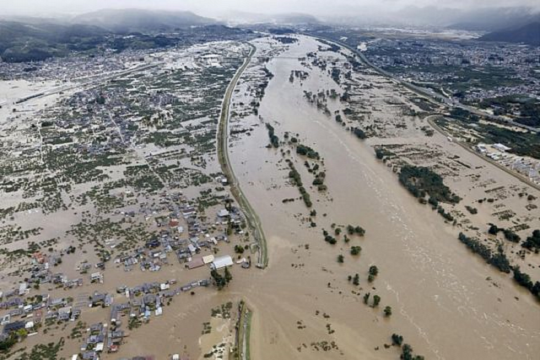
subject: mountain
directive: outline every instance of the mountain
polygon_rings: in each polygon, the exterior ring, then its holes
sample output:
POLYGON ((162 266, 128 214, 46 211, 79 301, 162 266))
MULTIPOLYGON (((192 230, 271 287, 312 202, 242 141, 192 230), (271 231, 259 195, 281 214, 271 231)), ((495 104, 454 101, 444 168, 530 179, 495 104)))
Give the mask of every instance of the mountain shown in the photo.
POLYGON ((512 7, 508 8, 479 9, 464 13, 459 19, 449 26, 450 28, 463 30, 476 31, 488 31, 492 32, 514 27, 519 27, 536 21, 540 21, 540 14, 529 8, 523 7, 512 7))
POLYGON ((174 30, 172 29, 216 24, 215 20, 199 16, 191 12, 183 11, 166 11, 133 9, 105 9, 94 12, 84 14, 77 16, 72 19, 72 23, 84 24, 97 26, 115 32, 138 32, 161 31, 174 30))
POLYGON ((0 20, 0 55, 4 61, 8 61, 12 62, 21 61, 42 60, 57 55, 63 54, 71 50, 84 50, 88 47, 93 47, 96 41, 100 41, 108 32, 105 30, 94 26, 77 24, 69 25, 62 25, 54 23, 34 21, 31 23, 26 23, 15 21, 0 20))
POLYGON ((483 36, 478 40, 485 41, 497 41, 501 42, 522 43, 535 46, 540 46, 540 21, 538 22, 533 22, 523 26, 490 33, 483 36))
POLYGON ((318 24, 319 20, 313 16, 308 14, 298 13, 265 14, 234 11, 226 14, 223 18, 230 22, 238 24, 262 24, 285 25, 303 25, 318 24))
POLYGON ((365 9, 360 17, 351 10, 351 15, 329 19, 332 23, 364 26, 368 25, 375 26, 384 26, 393 25, 402 26, 425 27, 446 28, 460 30, 489 32, 501 30, 515 26, 521 26, 536 21, 540 21, 540 13, 529 7, 499 7, 468 9, 460 9, 430 6, 423 7, 413 6, 408 6, 400 9, 378 12, 373 9, 365 9))

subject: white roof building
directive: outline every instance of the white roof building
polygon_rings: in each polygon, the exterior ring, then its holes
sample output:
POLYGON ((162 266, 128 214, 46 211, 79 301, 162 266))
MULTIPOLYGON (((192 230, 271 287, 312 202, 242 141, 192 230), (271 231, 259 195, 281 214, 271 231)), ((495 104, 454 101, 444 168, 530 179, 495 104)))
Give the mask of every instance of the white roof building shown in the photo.
POLYGON ((233 264, 233 261, 231 256, 227 255, 226 256, 222 256, 214 259, 214 261, 210 264, 211 268, 215 270, 234 265, 233 264))
POLYGON ((224 217, 228 217, 230 215, 229 211, 225 209, 220 209, 218 213, 218 217, 222 218, 224 217))

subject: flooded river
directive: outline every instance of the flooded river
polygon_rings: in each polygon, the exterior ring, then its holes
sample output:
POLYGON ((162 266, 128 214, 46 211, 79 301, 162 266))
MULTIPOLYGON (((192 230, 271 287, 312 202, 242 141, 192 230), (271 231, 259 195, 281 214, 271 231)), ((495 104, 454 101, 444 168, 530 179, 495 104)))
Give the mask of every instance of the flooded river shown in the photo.
MULTIPOLYGON (((309 216, 309 211, 301 201, 283 204, 282 199, 299 197, 298 189, 287 184, 288 168, 279 149, 268 149, 268 132, 258 117, 253 115, 240 120, 254 129, 250 136, 243 136, 231 144, 230 156, 234 170, 246 195, 259 215, 268 240, 270 264, 264 271, 237 273, 231 292, 241 294, 255 310, 252 328, 251 350, 253 359, 398 359, 400 351, 395 347, 384 348, 393 333, 400 334, 416 353, 431 359, 536 359, 540 351, 540 307, 528 293, 515 287, 511 281, 470 253, 457 239, 458 230, 444 223, 438 214, 421 205, 400 186, 395 175, 375 158, 372 148, 349 133, 304 98, 304 90, 314 92, 338 88, 329 75, 316 67, 307 70, 297 59, 317 50, 319 43, 306 36, 266 65, 273 75, 259 109, 259 116, 274 127, 281 138, 286 131, 297 134, 302 143, 311 146, 322 155, 326 171, 327 195, 318 195, 316 189, 307 188, 317 212, 315 229, 301 219, 309 216), (348 246, 340 239, 336 245, 325 243, 322 228, 329 230, 332 223, 360 225, 367 230, 364 238, 354 238, 348 246), (361 298, 367 292, 381 296, 381 303, 377 309, 366 306, 361 298), (309 71, 309 77, 301 83, 288 81, 292 70, 309 71), (378 266, 379 274, 372 284, 366 280, 370 265, 378 266), (347 276, 360 273, 360 289, 347 282, 347 276), (363 253, 356 258, 349 255, 350 245, 360 245, 363 253), (394 314, 388 319, 381 314, 384 306, 391 306, 394 314), (342 265, 335 260, 340 253, 346 257, 342 265)), ((293 154, 296 167, 308 184, 311 176, 303 165, 304 160, 293 154)), ((339 109, 339 101, 329 101, 330 110, 339 109)), ((264 46, 264 40, 259 40, 258 47, 264 46)))

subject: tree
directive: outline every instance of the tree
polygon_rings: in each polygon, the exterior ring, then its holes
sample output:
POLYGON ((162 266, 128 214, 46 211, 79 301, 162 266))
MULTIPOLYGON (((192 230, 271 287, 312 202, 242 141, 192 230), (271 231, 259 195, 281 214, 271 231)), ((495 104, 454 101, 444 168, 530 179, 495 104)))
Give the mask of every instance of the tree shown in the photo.
POLYGON ((361 250, 362 250, 360 246, 353 246, 350 251, 351 255, 355 256, 360 254, 361 250))
POLYGON ((393 333, 391 337, 392 339, 392 344, 396 346, 401 346, 403 342, 403 336, 393 333))
POLYGON ((377 266, 373 265, 371 266, 370 266, 369 270, 369 274, 375 276, 379 275, 378 274, 378 270, 377 266))
POLYGON ((386 317, 390 317, 392 314, 392 310, 390 306, 386 306, 384 309, 384 314, 386 317))
POLYGON ((338 255, 337 259, 338 263, 344 263, 344 256, 340 254, 341 255, 338 255))
POLYGON ((360 285, 359 284, 359 274, 355 274, 354 278, 353 279, 353 284, 356 286, 360 285))
POLYGON ((224 278, 227 284, 233 279, 232 275, 229 271, 227 267, 225 267, 224 274, 224 278))
POLYGON ((215 282, 218 289, 219 290, 223 289, 227 283, 224 277, 216 270, 212 270, 211 273, 211 275, 215 282))
POLYGON ((368 304, 369 299, 370 295, 369 291, 368 293, 365 294, 363 298, 364 302, 364 304, 368 304))
POLYGON ((495 225, 494 224, 490 224, 490 228, 488 229, 488 233, 492 235, 497 235, 498 231, 499 233, 499 228, 495 225))
POLYGON ((408 344, 404 344, 402 348, 402 352, 401 359, 406 360, 412 360, 412 356, 413 351, 411 346, 408 344))
POLYGON ((376 295, 374 295, 373 300, 373 307, 377 307, 379 304, 381 299, 380 296, 376 295))
POLYGON ((243 254, 244 252, 244 247, 240 245, 236 245, 234 248, 235 252, 239 254, 243 254))

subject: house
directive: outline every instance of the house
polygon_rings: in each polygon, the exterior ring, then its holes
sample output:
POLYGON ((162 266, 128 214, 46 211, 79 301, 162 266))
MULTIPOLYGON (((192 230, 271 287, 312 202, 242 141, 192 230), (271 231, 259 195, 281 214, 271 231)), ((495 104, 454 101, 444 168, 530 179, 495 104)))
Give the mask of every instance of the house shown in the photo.
POLYGON ((216 270, 233 265, 233 261, 231 256, 228 255, 215 258, 213 262, 209 266, 214 270, 216 270))
POLYGON ((225 209, 221 209, 220 211, 219 209, 217 216, 218 214, 218 217, 222 219, 227 218, 231 215, 230 214, 229 211, 225 209))
POLYGON ((39 264, 43 264, 46 260, 46 256, 44 255, 40 252, 37 252, 32 255, 32 256, 34 263, 39 264))
POLYGON ((27 283, 23 283, 19 285, 19 289, 18 292, 19 296, 22 296, 29 292, 27 283))
POLYGON ((100 272, 96 272, 96 273, 91 274, 90 279, 91 279, 91 283, 97 283, 95 282, 103 283, 104 278, 102 274, 100 272))
POLYGON ((71 321, 73 321, 79 318, 81 314, 81 310, 79 309, 73 309, 71 316, 71 321))
POLYGON ((82 359, 85 360, 99 360, 99 356, 98 356, 97 352, 93 351, 86 351, 82 353, 82 359))
POLYGON ((505 152, 512 149, 502 144, 498 143, 496 144, 494 144, 493 147, 494 148, 502 152, 505 152))
POLYGON ((104 294, 98 293, 94 293, 94 294, 91 298, 91 302, 90 307, 98 306, 101 305, 105 305, 105 303, 107 295, 103 293, 104 294))
POLYGON ((102 323, 97 323, 90 326, 90 333, 93 334, 99 334, 103 331, 103 327, 104 328, 102 323))
POLYGON ((2 332, 4 333, 2 334, 9 334, 12 332, 17 331, 21 329, 24 329, 26 325, 26 322, 24 321, 17 321, 5 325, 2 332))
POLYGON ((198 268, 204 266, 205 264, 205 263, 202 257, 198 257, 193 259, 186 264, 186 267, 191 270, 192 269, 198 268))
POLYGON ((214 261, 215 257, 214 255, 206 255, 208 256, 203 256, 202 259, 205 265, 208 264, 212 263, 214 261))

